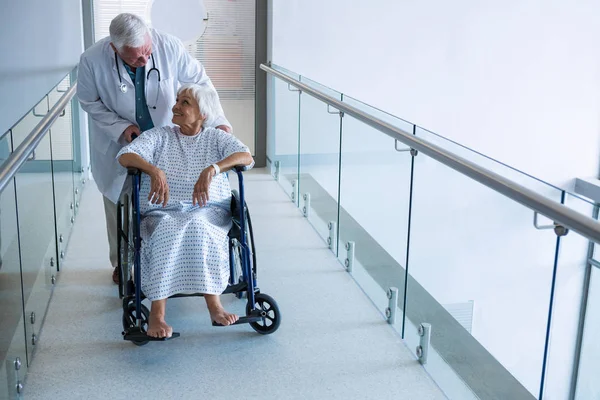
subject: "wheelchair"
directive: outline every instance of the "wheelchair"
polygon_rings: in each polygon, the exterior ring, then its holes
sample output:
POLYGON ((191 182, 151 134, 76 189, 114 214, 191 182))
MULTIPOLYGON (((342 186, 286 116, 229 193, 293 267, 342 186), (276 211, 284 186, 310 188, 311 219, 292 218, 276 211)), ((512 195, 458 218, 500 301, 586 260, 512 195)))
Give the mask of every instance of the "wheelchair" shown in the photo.
MULTIPOLYGON (((230 278, 228 286, 222 294, 234 294, 238 299, 247 298, 246 315, 239 318, 235 325, 248 323, 259 334, 271 334, 279 328, 281 317, 278 305, 273 298, 261 292, 257 285, 257 277, 256 258, 251 220, 244 194, 243 175, 244 167, 235 167, 239 183, 239 191, 232 190, 231 210, 232 216, 232 227, 228 234, 230 266, 230 278)), ((141 273, 140 254, 142 243, 140 232, 141 216, 139 210, 140 199, 141 171, 134 168, 128 168, 128 177, 132 184, 131 195, 124 194, 117 205, 118 261, 120 271, 119 282, 119 295, 122 300, 123 308, 122 322, 124 339, 140 346, 152 341, 164 341, 168 338, 154 338, 146 335, 150 312, 142 302, 146 298, 141 289, 141 273)), ((177 294, 169 298, 197 296, 203 296, 199 294, 177 294)), ((170 339, 180 337, 180 333, 174 332, 170 339)), ((219 326, 213 321, 214 326, 219 326)))

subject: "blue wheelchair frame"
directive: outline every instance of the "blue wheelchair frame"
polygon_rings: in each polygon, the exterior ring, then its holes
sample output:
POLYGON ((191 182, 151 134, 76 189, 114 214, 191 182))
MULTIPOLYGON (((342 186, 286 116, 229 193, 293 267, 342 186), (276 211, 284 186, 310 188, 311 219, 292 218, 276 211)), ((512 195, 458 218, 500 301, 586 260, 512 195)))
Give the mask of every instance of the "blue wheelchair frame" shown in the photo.
MULTIPOLYGON (((247 299, 246 316, 240 317, 236 324, 249 323, 256 332, 263 334, 269 334, 278 329, 281 317, 277 303, 269 296, 260 292, 256 284, 256 276, 250 261, 252 252, 248 242, 248 219, 245 196, 243 172, 247 168, 238 166, 234 168, 237 174, 239 185, 239 203, 237 207, 239 211, 240 238, 242 279, 239 283, 233 285, 235 270, 235 251, 232 245, 232 239, 228 237, 229 243, 230 265, 230 284, 222 294, 233 293, 240 299, 243 292, 247 292, 247 299), (267 318, 272 324, 268 327, 267 318)), ((152 338, 146 335, 143 326, 149 317, 143 314, 149 312, 142 302, 144 296, 141 290, 141 233, 140 196, 141 172, 134 168, 128 168, 128 175, 132 177, 133 230, 134 276, 133 291, 130 282, 122 282, 124 315, 123 319, 124 329, 123 335, 125 340, 129 340, 138 345, 142 345, 150 341, 163 341, 167 339, 152 338), (132 300, 135 307, 134 313, 135 321, 126 319, 131 312, 132 300)), ((171 298, 180 297, 201 296, 201 294, 181 295, 177 294, 171 298)), ((179 333, 173 332, 172 338, 179 337, 179 333)))

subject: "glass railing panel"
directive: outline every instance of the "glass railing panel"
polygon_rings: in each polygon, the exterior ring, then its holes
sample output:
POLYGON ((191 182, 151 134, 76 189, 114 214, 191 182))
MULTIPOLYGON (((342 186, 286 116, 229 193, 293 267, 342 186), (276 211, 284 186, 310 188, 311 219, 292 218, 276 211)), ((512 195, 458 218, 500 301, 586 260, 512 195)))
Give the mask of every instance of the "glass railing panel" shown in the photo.
MULTIPOLYGON (((297 187, 298 179, 299 118, 300 108, 300 92, 277 78, 271 81, 271 88, 268 111, 268 125, 271 138, 268 142, 268 156, 272 173, 277 180, 296 205, 298 205, 297 187)), ((299 76, 279 67, 272 67, 288 74, 299 80, 299 76)))
MULTIPOLYGON (((13 399, 17 397, 16 386, 19 380, 23 381, 27 368, 27 354, 26 349, 21 278, 21 264, 19 250, 14 182, 12 180, 0 195, 0 363, 0 399, 13 399), (21 363, 21 368, 17 370, 15 364, 17 358, 21 363)), ((11 138, 9 134, 0 139, 0 165, 5 161, 11 151, 11 138)))
POLYGON ((481 167, 494 172, 508 179, 540 194, 544 195, 548 194, 551 199, 555 200, 555 193, 561 190, 561 189, 542 180, 481 153, 466 146, 462 145, 430 131, 419 127, 418 132, 419 137, 452 153, 476 164, 481 167))
MULTIPOLYGON (((341 119, 339 111, 327 107, 327 105, 311 96, 303 93, 301 97, 300 130, 299 182, 298 187, 300 208, 323 240, 329 243, 333 252, 337 255, 337 240, 338 204, 340 145, 340 129, 341 119)), ((342 95, 320 85, 314 81, 301 77, 301 81, 315 87, 340 101, 342 95)))
MULTIPOLYGON (((64 114, 57 118, 50 130, 49 136, 51 140, 52 160, 51 158, 54 183, 54 193, 56 220, 56 231, 58 239, 59 267, 61 260, 61 254, 66 251, 67 246, 74 221, 75 199, 75 192, 76 188, 74 180, 73 169, 73 135, 72 104, 70 101, 65 108, 64 114)), ((70 86, 70 79, 68 75, 49 95, 49 100, 51 104, 56 103, 70 86)))
MULTIPOLYGON (((59 93, 60 87, 64 91, 65 82, 68 82, 69 74, 47 93, 49 94, 43 97, 12 129, 13 147, 16 149, 26 138, 33 130, 48 112, 56 103, 64 93, 59 93)), ((50 149, 50 139, 48 134, 42 140, 43 144, 40 149, 35 149, 30 158, 31 159, 50 160, 49 153, 38 153, 43 148, 50 149)))
MULTIPOLYGON (((345 115, 343 121, 340 197, 339 248, 338 258, 342 264, 351 263, 352 275, 382 313, 387 309, 390 302, 387 296, 388 289, 394 287, 398 289, 397 295, 398 303, 394 310, 396 315, 394 327, 401 333, 405 275, 412 155, 404 146, 395 144, 394 140, 352 117, 345 115)), ((351 98, 344 96, 344 101, 354 106, 366 108, 369 107, 351 98)), ((400 120, 395 122, 411 133, 412 126, 400 120)))
MULTIPOLYGON (((35 105, 33 109, 24 116, 12 129, 13 148, 16 149, 29 135, 47 113, 49 109, 49 102, 47 97, 44 97, 39 103, 35 105)), ((35 160, 39 158, 45 159, 49 159, 49 152, 46 154, 39 154, 40 149, 36 148, 29 158, 31 160, 35 160)), ((50 144, 50 139, 47 134, 42 140, 41 144, 42 144, 41 148, 50 149, 49 142, 50 144)))
MULTIPOLYGON (((536 398, 540 388, 557 237, 552 229, 539 230, 534 227, 534 213, 529 209, 482 185, 420 153, 415 159, 411 237, 406 314, 405 339, 414 352, 420 343, 419 324, 431 323, 431 344, 426 368, 450 398, 536 398)), ((539 191, 557 202, 561 202, 561 191, 540 184, 539 191)), ((543 217, 538 217, 538 225, 552 223, 543 217)))
MULTIPOLYGON (((23 296, 25 305, 26 327, 29 361, 31 362, 32 354, 38 339, 40 329, 47 307, 56 273, 57 259, 53 181, 50 136, 46 135, 36 149, 36 158, 27 160, 15 177, 17 203, 23 286, 23 296)), ((21 132, 21 127, 17 126, 12 132, 21 132)))
MULTIPOLYGON (((595 326, 594 291, 596 267, 588 264, 588 258, 594 258, 594 247, 588 239, 573 231, 569 231, 566 235, 560 238, 560 250, 558 254, 557 262, 549 344, 544 385, 544 398, 569 398, 576 359, 575 355, 578 351, 579 324, 585 307, 584 299, 586 292, 585 287, 586 275, 591 272, 591 277, 585 331, 586 335, 593 333, 597 336, 592 339, 597 342, 597 337, 600 332, 595 326)), ((595 395, 585 396, 576 396, 577 399, 590 399, 598 397, 600 393, 600 386, 596 386, 593 381, 597 381, 597 361, 594 362, 594 380, 590 382, 586 373, 588 359, 590 355, 600 356, 600 352, 594 352, 594 343, 590 348, 589 335, 582 346, 581 357, 584 364, 580 371, 581 380, 580 384, 585 392, 590 388, 596 387, 595 395)), ((595 217, 594 204, 586 199, 566 193, 564 202, 566 206, 590 217, 595 217)))
POLYGON ((600 264, 600 245, 594 244, 592 253, 594 262, 593 265, 589 265, 589 287, 585 311, 585 317, 583 327, 583 335, 581 344, 579 365, 577 365, 578 371, 576 383, 576 390, 575 399, 580 400, 593 399, 597 398, 600 391, 600 381, 598 378, 598 363, 600 359, 600 264))

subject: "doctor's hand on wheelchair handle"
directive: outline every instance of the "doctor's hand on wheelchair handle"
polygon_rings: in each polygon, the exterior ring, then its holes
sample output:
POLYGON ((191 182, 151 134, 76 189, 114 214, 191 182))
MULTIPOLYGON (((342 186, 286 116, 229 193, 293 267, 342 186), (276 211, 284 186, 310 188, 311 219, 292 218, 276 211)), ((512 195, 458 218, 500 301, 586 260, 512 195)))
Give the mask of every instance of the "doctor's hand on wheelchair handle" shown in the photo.
POLYGON ((210 166, 203 170, 194 187, 192 198, 193 205, 197 204, 202 207, 206 206, 208 202, 209 198, 209 188, 213 177, 216 173, 215 169, 211 166, 210 166))
POLYGON ((216 128, 224 131, 231 134, 232 132, 231 128, 229 126, 225 125, 220 125, 216 127, 216 128))
POLYGON ((131 143, 133 139, 134 139, 141 134, 140 130, 138 126, 136 125, 131 125, 125 129, 123 133, 123 135, 127 143, 131 143))
POLYGON ((169 189, 166 176, 164 172, 158 168, 154 168, 154 169, 150 175, 151 179, 151 187, 150 192, 148 196, 149 201, 154 204, 162 204, 163 207, 165 207, 168 201, 169 197, 169 189))

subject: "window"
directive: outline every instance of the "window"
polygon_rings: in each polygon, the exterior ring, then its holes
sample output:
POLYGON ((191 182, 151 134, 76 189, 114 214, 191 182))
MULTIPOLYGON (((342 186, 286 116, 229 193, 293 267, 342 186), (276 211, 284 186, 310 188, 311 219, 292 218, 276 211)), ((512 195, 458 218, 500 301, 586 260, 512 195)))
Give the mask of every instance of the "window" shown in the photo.
MULTIPOLYGON (((248 145, 254 154, 255 119, 255 0, 204 0, 209 17, 206 30, 202 37, 195 42, 186 46, 191 55, 202 63, 219 93, 225 114, 233 126, 235 135, 248 145)), ((132 13, 140 16, 151 26, 151 0, 94 0, 94 24, 96 41, 108 36, 110 22, 117 14, 125 12, 132 13)))

